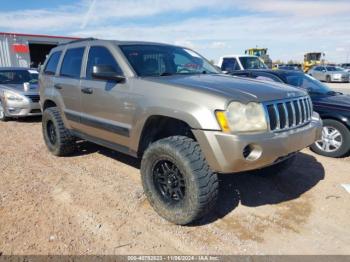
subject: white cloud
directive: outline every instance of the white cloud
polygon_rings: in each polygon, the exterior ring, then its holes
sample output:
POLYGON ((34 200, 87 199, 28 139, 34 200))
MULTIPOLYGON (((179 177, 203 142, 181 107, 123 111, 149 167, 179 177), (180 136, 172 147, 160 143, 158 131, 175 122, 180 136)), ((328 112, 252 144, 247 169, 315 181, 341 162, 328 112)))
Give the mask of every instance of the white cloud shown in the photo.
MULTIPOLYGON (((230 0, 179 0, 175 1, 157 0, 83 0, 75 4, 52 9, 25 10, 12 12, 0 12, 0 30, 17 31, 28 33, 57 33, 85 37, 91 36, 110 39, 154 41, 172 43, 189 47, 198 50, 211 58, 215 58, 225 53, 241 53, 247 48, 257 46, 268 47, 273 59, 302 59, 301 53, 311 51, 335 50, 339 46, 349 51, 350 39, 350 5, 350 1, 270 0, 261 1, 255 0, 246 1, 230 0), (142 19, 152 20, 152 18, 162 14, 174 15, 191 11, 203 10, 203 8, 226 15, 204 16, 195 18, 186 18, 184 14, 180 21, 155 24, 141 24, 142 19), (235 14, 240 11, 239 16, 235 15, 229 16, 229 11, 235 14)), ((327 53, 331 59, 342 60, 343 53, 339 50, 327 53)))
POLYGON ((328 0, 324 1, 306 0, 285 0, 281 1, 277 0, 267 0, 263 1, 255 0, 251 0, 242 2, 243 7, 253 11, 266 12, 271 12, 276 13, 282 15, 291 14, 295 16, 322 17, 343 14, 348 14, 350 11, 350 5, 348 0, 338 0, 332 1, 328 0))
POLYGON ((227 47, 227 43, 225 42, 219 41, 216 41, 212 42, 209 46, 209 48, 218 49, 224 48, 227 47))

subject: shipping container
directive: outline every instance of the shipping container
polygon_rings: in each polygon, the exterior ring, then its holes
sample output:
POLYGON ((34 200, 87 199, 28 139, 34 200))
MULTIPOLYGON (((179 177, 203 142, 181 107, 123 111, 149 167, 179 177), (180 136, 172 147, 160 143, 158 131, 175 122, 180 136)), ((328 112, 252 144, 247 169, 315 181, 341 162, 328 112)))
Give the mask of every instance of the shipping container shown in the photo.
POLYGON ((60 44, 68 42, 74 40, 79 39, 74 37, 55 36, 45 35, 22 34, 16 33, 8 33, 0 32, 0 67, 13 67, 36 68, 40 65, 44 63, 46 57, 50 50, 60 44))

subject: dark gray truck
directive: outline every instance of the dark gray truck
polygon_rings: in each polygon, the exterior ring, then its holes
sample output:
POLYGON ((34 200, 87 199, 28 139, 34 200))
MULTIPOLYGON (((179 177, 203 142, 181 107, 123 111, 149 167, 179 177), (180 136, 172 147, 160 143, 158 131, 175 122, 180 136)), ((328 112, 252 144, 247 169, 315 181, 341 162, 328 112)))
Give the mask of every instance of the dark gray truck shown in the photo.
POLYGON ((204 58, 190 49, 160 43, 128 42, 87 39, 58 46, 52 50, 40 73, 39 79, 41 103, 43 114, 43 134, 48 150, 59 157, 73 153, 76 139, 84 139, 141 159, 142 182, 146 196, 158 214, 176 224, 188 224, 203 216, 213 208, 218 194, 218 182, 217 173, 233 173, 250 170, 275 167, 280 168, 289 165, 296 152, 312 144, 321 137, 321 121, 317 113, 313 112, 312 104, 307 92, 275 83, 236 78, 222 74, 204 58))

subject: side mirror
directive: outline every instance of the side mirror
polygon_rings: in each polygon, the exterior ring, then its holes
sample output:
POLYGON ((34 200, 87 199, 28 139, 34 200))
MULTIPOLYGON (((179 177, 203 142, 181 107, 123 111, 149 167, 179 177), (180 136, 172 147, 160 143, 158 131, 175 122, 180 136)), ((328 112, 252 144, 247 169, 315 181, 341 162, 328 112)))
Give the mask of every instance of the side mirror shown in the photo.
POLYGON ((24 91, 27 92, 30 90, 30 83, 28 82, 24 82, 23 85, 24 91))
POLYGON ((113 80, 119 83, 120 82, 125 82, 125 77, 117 73, 113 67, 109 65, 95 65, 97 66, 93 66, 93 68, 92 77, 96 79, 109 80, 113 80))

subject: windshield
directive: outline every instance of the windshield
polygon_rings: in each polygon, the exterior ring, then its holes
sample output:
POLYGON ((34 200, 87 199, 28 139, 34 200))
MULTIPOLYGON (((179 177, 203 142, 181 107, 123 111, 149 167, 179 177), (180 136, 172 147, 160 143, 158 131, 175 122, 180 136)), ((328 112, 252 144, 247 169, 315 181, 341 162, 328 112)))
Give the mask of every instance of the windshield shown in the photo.
POLYGON ((300 74, 287 75, 285 78, 286 78, 286 83, 293 86, 300 87, 307 90, 310 94, 329 94, 334 92, 327 86, 309 75, 300 73, 300 74))
POLYGON ((160 45, 122 45, 120 47, 122 51, 137 74, 144 77, 151 76, 162 76, 178 74, 216 74, 220 72, 206 60, 194 51, 184 48, 174 46, 160 45))
POLYGON ((1 70, 0 73, 0 84, 22 84, 26 82, 28 82, 32 84, 36 84, 38 81, 38 73, 34 72, 36 71, 30 72, 27 70, 1 70))
POLYGON ((326 70, 329 71, 343 71, 343 69, 339 67, 326 67, 326 70))
POLYGON ((267 66, 257 57, 241 57, 239 58, 244 69, 267 69, 267 66))
POLYGON ((306 59, 309 60, 320 60, 321 54, 322 53, 310 53, 306 55, 306 59))

